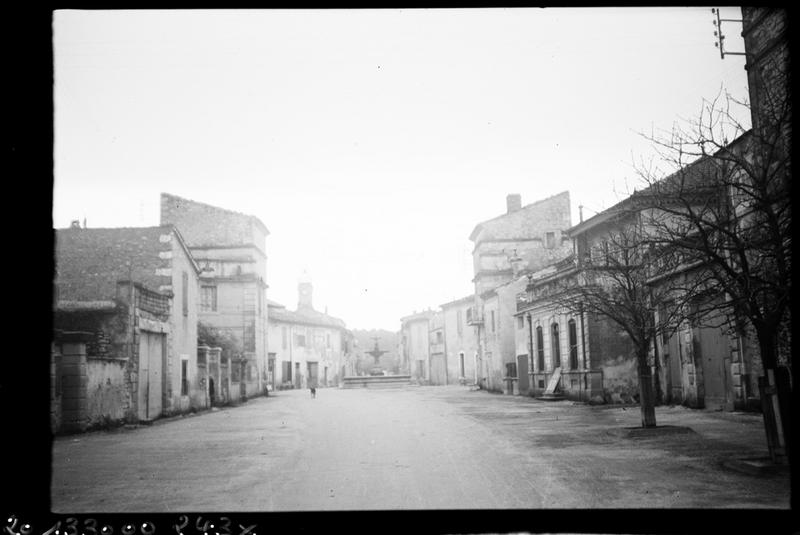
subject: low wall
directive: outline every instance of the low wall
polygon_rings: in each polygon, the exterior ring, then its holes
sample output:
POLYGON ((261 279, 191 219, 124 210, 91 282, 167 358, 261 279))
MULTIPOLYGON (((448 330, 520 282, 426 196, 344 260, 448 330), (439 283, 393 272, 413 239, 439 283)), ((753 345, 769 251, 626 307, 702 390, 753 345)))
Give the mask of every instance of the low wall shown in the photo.
POLYGON ((89 425, 100 425, 110 422, 116 422, 124 420, 127 411, 130 407, 130 397, 125 380, 125 371, 126 361, 114 359, 94 358, 89 357, 87 361, 87 416, 89 420, 89 425))
POLYGON ((366 376, 344 377, 342 388, 387 388, 407 386, 411 383, 411 375, 388 375, 386 376, 366 376))

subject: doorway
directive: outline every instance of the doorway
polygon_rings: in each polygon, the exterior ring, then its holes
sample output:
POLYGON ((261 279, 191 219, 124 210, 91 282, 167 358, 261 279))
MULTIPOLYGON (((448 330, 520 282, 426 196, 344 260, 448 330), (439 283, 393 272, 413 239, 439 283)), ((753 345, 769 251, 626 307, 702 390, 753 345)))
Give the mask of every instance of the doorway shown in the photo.
POLYGON ((725 358, 728 348, 725 337, 719 327, 698 327, 699 341, 697 345, 700 351, 699 358, 703 367, 704 404, 707 409, 716 410, 725 410, 728 401, 725 371, 725 358))
POLYGON ((518 386, 518 390, 521 395, 528 395, 530 387, 528 371, 528 355, 518 355, 517 358, 518 386))
POLYGON ((313 387, 315 388, 319 386, 318 381, 318 362, 307 362, 307 385, 309 388, 313 387))
POLYGON ((141 331, 139 341, 139 361, 138 412, 138 419, 148 421, 156 418, 162 413, 162 404, 163 380, 164 374, 162 369, 165 361, 164 354, 165 347, 163 334, 141 331))

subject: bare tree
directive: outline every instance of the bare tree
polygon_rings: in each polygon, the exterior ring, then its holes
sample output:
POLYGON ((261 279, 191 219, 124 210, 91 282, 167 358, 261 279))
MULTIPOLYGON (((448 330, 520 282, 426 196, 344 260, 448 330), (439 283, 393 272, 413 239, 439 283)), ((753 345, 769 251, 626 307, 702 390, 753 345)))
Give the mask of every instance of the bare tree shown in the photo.
MULTIPOLYGON (((657 361, 654 357, 657 336, 671 333, 679 323, 679 316, 685 309, 682 302, 696 293, 694 287, 688 288, 684 285, 660 285, 651 283, 663 270, 677 272, 679 258, 667 249, 656 247, 650 239, 635 195, 608 211, 612 216, 591 232, 591 239, 584 235, 579 237, 579 275, 572 284, 551 297, 562 308, 607 318, 625 332, 633 346, 638 370, 640 407, 643 427, 656 427, 654 386, 652 368, 657 361), (656 322, 655 310, 665 311, 656 322)), ((693 286, 695 279, 688 279, 693 286)))
MULTIPOLYGON (((695 266, 695 276, 702 280, 707 293, 725 297, 704 302, 707 313, 715 309, 729 318, 741 336, 754 333, 769 388, 785 389, 787 385, 774 379, 779 366, 790 366, 790 341, 789 337, 791 282, 791 208, 790 193, 791 165, 787 137, 790 133, 791 106, 787 98, 773 102, 768 116, 762 116, 758 128, 748 131, 736 119, 733 109, 744 105, 729 97, 706 103, 698 118, 665 134, 644 136, 654 143, 660 156, 675 171, 663 180, 660 171, 650 166, 639 165, 639 173, 648 186, 639 201, 648 211, 649 236, 658 247, 671 249, 695 266)), ((788 439, 788 408, 780 407, 775 412, 781 422, 779 432, 788 439)), ((788 393, 781 392, 777 399, 788 399, 788 393)), ((768 402, 762 389, 762 408, 768 402)))

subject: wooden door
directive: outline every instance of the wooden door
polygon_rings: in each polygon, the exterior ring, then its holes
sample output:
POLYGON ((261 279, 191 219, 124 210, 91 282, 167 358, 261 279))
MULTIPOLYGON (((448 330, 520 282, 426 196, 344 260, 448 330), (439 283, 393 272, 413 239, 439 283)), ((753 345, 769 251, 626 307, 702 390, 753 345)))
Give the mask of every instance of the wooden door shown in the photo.
POLYGON ((530 387, 528 371, 528 355, 517 355, 518 392, 523 395, 528 395, 530 387))
POLYGON ((158 417, 162 412, 163 373, 162 369, 164 365, 164 334, 141 331, 140 335, 139 354, 139 377, 138 410, 139 418, 143 420, 151 420, 158 417))
POLYGON ((680 340, 680 333, 676 332, 669 337, 667 345, 668 349, 668 360, 667 364, 671 388, 670 397, 668 400, 671 403, 681 403, 683 399, 682 364, 682 350, 680 340))
POLYGON ((706 409, 719 410, 724 409, 727 402, 727 393, 725 371, 725 356, 728 349, 725 337, 719 327, 702 327, 698 329, 700 356, 703 368, 703 383, 705 392, 704 401, 706 409))
POLYGON ((431 367, 430 374, 431 384, 436 385, 445 385, 445 373, 444 354, 438 354, 431 357, 431 367))

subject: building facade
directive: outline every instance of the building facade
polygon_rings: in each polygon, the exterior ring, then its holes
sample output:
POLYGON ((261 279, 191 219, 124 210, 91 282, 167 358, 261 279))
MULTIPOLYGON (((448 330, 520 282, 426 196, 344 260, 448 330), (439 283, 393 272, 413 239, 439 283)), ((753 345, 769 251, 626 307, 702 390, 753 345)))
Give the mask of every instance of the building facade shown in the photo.
POLYGON ((449 384, 446 340, 445 337, 445 326, 443 313, 440 309, 432 312, 429 323, 429 384, 434 385, 444 385, 449 384))
POLYGON ((297 310, 292 312, 279 303, 270 302, 268 307, 269 321, 271 388, 298 388, 340 386, 343 378, 348 374, 348 366, 353 366, 352 353, 353 349, 352 334, 346 328, 345 322, 328 314, 316 311, 313 307, 313 286, 309 280, 302 280, 298 285, 299 298, 297 310))
POLYGON ((54 341, 52 355, 53 395, 59 398, 54 405, 53 429, 80 430, 103 423, 146 420, 208 406, 206 387, 197 367, 197 310, 200 270, 178 230, 171 226, 139 228, 87 229, 74 224, 72 228, 56 230, 56 296, 54 310, 54 341))
MULTIPOLYGON (((579 307, 563 306, 564 296, 582 283, 580 272, 572 255, 559 262, 530 275, 524 291, 518 294, 516 320, 516 346, 521 369, 522 355, 527 355, 528 385, 523 384, 524 374, 519 370, 520 393, 540 397, 547 393, 548 388, 569 399, 599 403, 633 403, 638 396, 638 381, 632 345, 620 329, 605 318, 586 313, 579 307)), ((581 296, 575 295, 572 299, 579 301, 581 296)))
POLYGON ((474 242, 473 259, 475 294, 473 309, 469 312, 468 324, 474 328, 477 352, 476 367, 479 386, 492 391, 512 391, 519 388, 517 371, 520 356, 516 353, 515 326, 511 318, 516 311, 516 297, 525 284, 521 278, 522 274, 535 271, 566 257, 571 251, 572 246, 567 231, 571 225, 570 200, 568 191, 524 206, 518 194, 507 195, 507 213, 476 225, 469 238, 474 242))
POLYGON ((431 309, 401 318, 400 345, 400 354, 404 373, 410 375, 413 381, 420 383, 428 383, 430 379, 430 332, 431 318, 434 313, 431 309))
POLYGON ((474 304, 474 296, 470 295, 441 305, 446 356, 448 382, 460 384, 477 384, 476 366, 477 358, 477 351, 476 340, 473 327, 467 324, 467 314, 472 308, 474 304))
POLYGON ((179 229, 196 261, 201 267, 200 281, 199 321, 231 336, 237 341, 237 354, 231 357, 230 372, 233 386, 229 395, 232 401, 263 393, 266 389, 268 374, 267 326, 268 322, 266 299, 266 254, 265 241, 269 231, 259 219, 253 216, 162 193, 161 198, 161 223, 173 225, 179 229))

